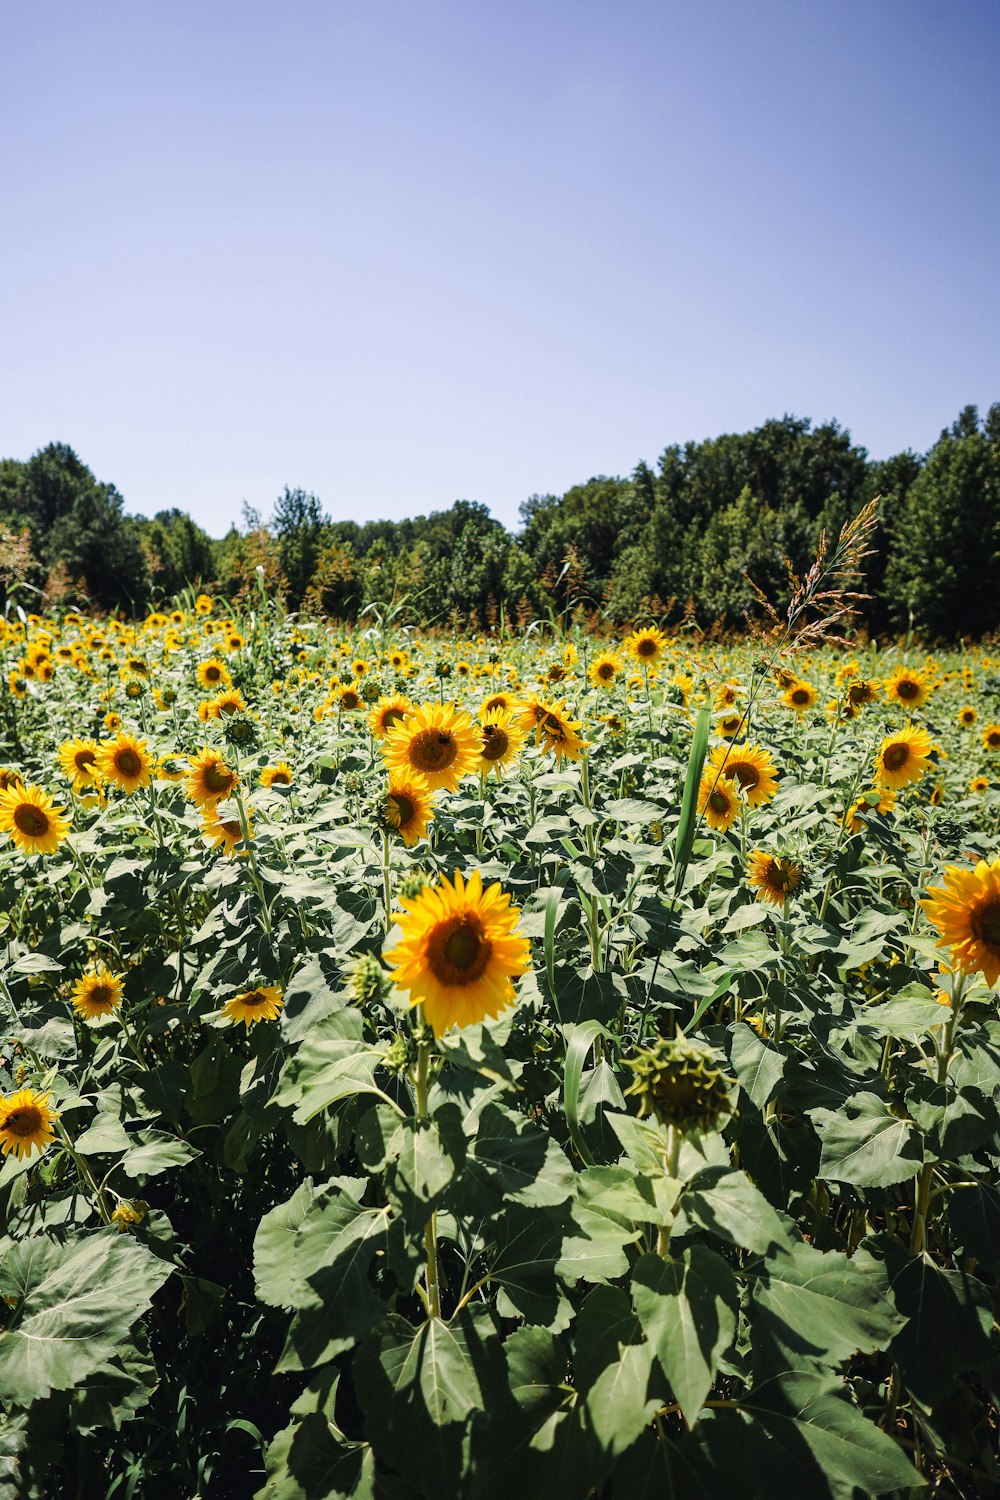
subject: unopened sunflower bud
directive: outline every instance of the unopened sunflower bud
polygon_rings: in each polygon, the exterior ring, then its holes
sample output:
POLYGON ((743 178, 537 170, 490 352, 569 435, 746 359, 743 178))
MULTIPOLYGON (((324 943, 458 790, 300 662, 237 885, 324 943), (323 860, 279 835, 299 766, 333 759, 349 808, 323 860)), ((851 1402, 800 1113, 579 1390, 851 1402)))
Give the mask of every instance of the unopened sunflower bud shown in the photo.
POLYGON ((634 1080, 625 1092, 640 1099, 640 1116, 654 1114, 661 1123, 675 1127, 683 1132, 714 1130, 731 1111, 731 1091, 736 1081, 723 1074, 716 1052, 679 1034, 673 1039, 658 1037, 651 1046, 642 1048, 624 1063, 633 1071, 634 1080))
POLYGON ((259 731, 256 723, 250 716, 242 712, 223 715, 223 738, 231 745, 245 751, 254 751, 260 743, 259 731))
POLYGON ((406 899, 416 899, 429 883, 428 877, 419 869, 413 869, 406 872, 398 882, 397 890, 400 897, 406 899))
POLYGON ((346 987, 354 1004, 360 1006, 372 1004, 380 1000, 385 993, 388 986, 388 978, 377 957, 369 952, 360 955, 354 960, 347 977, 346 987))
POLYGON ((141 1223, 145 1215, 144 1206, 136 1202, 121 1201, 112 1212, 111 1219, 121 1233, 141 1223))

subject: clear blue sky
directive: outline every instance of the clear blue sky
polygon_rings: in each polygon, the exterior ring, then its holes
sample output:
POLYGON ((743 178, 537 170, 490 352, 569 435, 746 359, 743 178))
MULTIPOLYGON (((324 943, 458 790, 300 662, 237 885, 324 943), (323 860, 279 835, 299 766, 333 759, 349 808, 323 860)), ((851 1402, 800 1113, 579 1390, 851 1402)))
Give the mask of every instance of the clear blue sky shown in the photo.
POLYGON ((335 517, 400 516, 477 498, 508 524, 531 491, 559 491, 595 473, 623 473, 672 442, 746 429, 783 412, 842 421, 874 456, 928 447, 964 403, 1000 401, 1000 5, 994 0, 611 0, 550 3, 468 0, 9 0, 0 7, 0 155, 4 225, 0 238, 0 454, 23 458, 53 438, 71 443, 101 478, 116 482, 134 513, 178 504, 219 535, 248 500, 266 513, 285 482, 314 490, 335 517))

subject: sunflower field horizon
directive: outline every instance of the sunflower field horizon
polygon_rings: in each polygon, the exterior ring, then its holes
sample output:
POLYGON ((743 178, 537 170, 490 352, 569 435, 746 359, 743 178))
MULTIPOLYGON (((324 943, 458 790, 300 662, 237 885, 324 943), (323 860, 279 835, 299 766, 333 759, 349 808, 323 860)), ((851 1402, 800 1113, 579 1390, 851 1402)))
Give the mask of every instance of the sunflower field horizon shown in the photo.
MULTIPOLYGON (((598 602, 559 502, 527 519, 552 541, 552 572, 522 614, 487 586, 481 613, 441 598, 428 625, 429 555, 413 537, 352 572, 329 534, 303 553, 311 497, 286 493, 287 533, 249 526, 231 589, 189 586, 131 615, 86 606, 56 553, 42 582, 33 537, 8 540, 0 657, 0 1500, 251 1500, 654 1500, 695 1497, 980 1497, 1000 1491, 1000 1177, 1000 648, 988 639, 941 645, 929 594, 909 594, 900 634, 859 628, 888 598, 934 484, 959 516, 962 483, 997 499, 998 409, 945 433, 890 520, 872 494, 831 498, 810 517, 811 560, 752 532, 764 508, 740 485, 741 542, 699 562, 730 604, 672 611, 648 578, 598 602)), ((489 580, 489 535, 466 513, 452 562, 489 580)), ((31 494, 53 496, 73 463, 49 452, 31 494)), ((944 571, 970 546, 968 516, 938 549, 944 571)), ((992 604, 965 576, 965 608, 982 636, 992 604)), ((90 494, 85 478, 52 535, 90 494)), ((695 454, 677 495, 697 489, 695 454)))

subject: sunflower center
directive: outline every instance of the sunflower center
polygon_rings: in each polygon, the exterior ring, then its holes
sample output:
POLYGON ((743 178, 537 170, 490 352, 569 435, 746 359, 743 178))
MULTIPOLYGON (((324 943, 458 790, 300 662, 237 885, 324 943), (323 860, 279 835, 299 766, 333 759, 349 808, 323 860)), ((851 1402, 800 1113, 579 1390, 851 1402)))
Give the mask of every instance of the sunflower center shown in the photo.
POLYGON ((910 754, 909 747, 904 744, 896 744, 888 746, 883 755, 883 763, 886 770, 893 772, 900 770, 908 761, 910 754))
POLYGON ((91 1005, 105 1007, 111 1004, 114 998, 112 990, 109 986, 102 984, 98 984, 92 988, 87 996, 87 1000, 91 1005))
POLYGON ((978 940, 993 949, 1000 950, 1000 901, 994 901, 986 904, 971 916, 970 923, 973 933, 978 940))
POLYGON ((636 652, 639 657, 653 657, 656 653, 656 642, 649 638, 643 638, 636 644, 636 652))
POLYGON ((13 817, 15 825, 22 834, 30 838, 42 838, 49 830, 49 821, 43 810, 29 803, 22 803, 14 810, 13 817))
POLYGON ((232 773, 216 762, 208 765, 204 768, 203 775, 204 785, 210 793, 220 793, 229 789, 232 783, 232 773))
POLYGON ((912 680, 904 679, 897 684, 897 693, 899 697, 910 701, 919 695, 919 685, 912 680))
POLYGON ((409 749, 409 759, 415 768, 435 772, 447 769, 457 757, 457 745, 453 736, 445 731, 428 729, 420 732, 411 742, 409 749))
POLYGON ((995 749, 1000 747, 1000 732, 994 731, 988 735, 988 743, 989 747, 995 749))
POLYGON ((709 799, 709 805, 713 811, 721 815, 725 815, 729 810, 729 800, 724 792, 716 788, 711 793, 709 799))
POLYGON ((253 1009, 261 1007, 267 1003, 269 998, 258 989, 243 996, 241 1002, 243 1006, 253 1009))
POLYGON ((792 694, 792 701, 797 705, 806 705, 809 700, 809 694, 807 690, 803 689, 795 689, 792 694))
POLYGON ((613 678, 615 669, 611 663, 601 663, 597 670, 597 674, 602 680, 607 681, 613 678))
POLYGON ((493 762, 501 759, 509 747, 509 738, 505 730, 495 724, 488 724, 483 727, 483 740, 482 755, 484 759, 493 762))
POLYGON ((208 682, 215 683, 221 680, 221 670, 216 667, 208 667, 205 672, 205 677, 208 682))
POLYGON ((414 817, 416 809, 413 800, 404 792, 393 792, 388 799, 390 814, 395 816, 397 828, 402 828, 414 817))
POLYGON ((142 762, 140 757, 134 750, 126 748, 116 752, 114 759, 114 764, 116 768, 123 776, 131 778, 140 774, 142 770, 142 762))
POLYGON ((347 709, 353 709, 359 706, 360 700, 359 696, 351 689, 342 695, 341 700, 342 706, 347 709))
POLYGON ((83 772, 88 772, 91 767, 95 764, 96 757, 94 751, 88 749, 84 749, 77 752, 74 757, 74 764, 78 771, 83 772))
POLYGON ((287 785, 291 785, 291 777, 287 772, 279 770, 274 773, 272 780, 272 784, 287 785))
POLYGON ((388 709, 383 713, 382 720, 382 726, 384 730, 388 730, 395 724, 402 721, 406 716, 404 710, 397 707, 393 707, 388 709))
POLYGON ((435 977, 444 985, 457 985, 473 983, 483 974, 492 953, 492 943, 485 935, 482 922, 474 913, 467 912, 440 923, 431 934, 428 950, 428 964, 435 977))
POLYGON ((219 826, 228 839, 239 840, 242 836, 242 829, 239 820, 221 820, 219 826))
POLYGON ((737 780, 743 789, 754 789, 760 781, 760 775, 756 767, 748 763, 741 762, 734 765, 728 773, 737 780))
POLYGON ((43 1120, 40 1110, 36 1105, 28 1104, 11 1111, 4 1119, 2 1123, 4 1129, 11 1134, 22 1139, 31 1137, 43 1128, 43 1120))

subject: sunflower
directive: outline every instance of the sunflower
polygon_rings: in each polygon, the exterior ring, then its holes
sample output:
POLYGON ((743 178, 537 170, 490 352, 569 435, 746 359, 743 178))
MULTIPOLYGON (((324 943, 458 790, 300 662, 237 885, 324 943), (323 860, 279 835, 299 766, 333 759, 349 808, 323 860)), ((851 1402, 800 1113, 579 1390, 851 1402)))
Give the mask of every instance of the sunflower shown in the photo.
POLYGON ((197 757, 188 759, 191 769, 186 778, 188 798, 200 807, 208 806, 231 794, 238 784, 238 774, 226 765, 220 753, 204 747, 197 757))
POLYGON ((763 851, 755 850, 750 854, 748 864, 748 883, 757 887, 757 899, 776 906, 783 906, 787 897, 796 891, 801 884, 802 876, 801 866, 787 858, 770 855, 763 851))
MULTIPOLYGON (((244 840, 243 828, 239 817, 222 818, 219 814, 217 804, 211 803, 204 808, 202 816, 202 834, 209 840, 211 847, 222 846, 224 854, 228 857, 233 855, 244 840)), ((248 835, 252 840, 253 830, 249 807, 245 813, 248 835)))
POLYGON ((517 700, 513 694, 499 691, 493 693, 484 702, 479 711, 479 717, 481 721, 492 711, 497 709, 513 712, 517 707, 517 700))
POLYGON ((453 703, 438 705, 431 703, 419 706, 404 720, 391 728, 381 746, 388 770, 415 772, 425 777, 431 789, 457 790, 460 779, 475 770, 480 756, 481 739, 469 715, 456 709, 453 703))
POLYGON ((993 723, 987 726, 982 733, 982 743, 985 749, 992 751, 1000 750, 1000 724, 993 723))
POLYGON ((246 712, 248 706, 242 691, 238 688, 229 687, 223 690, 208 702, 207 708, 208 716, 215 719, 228 715, 246 712))
POLYGON ((396 987, 409 992, 410 1004, 423 1004, 425 1017, 438 1037, 454 1025, 467 1026, 499 1013, 514 999, 513 981, 529 967, 530 943, 514 931, 520 914, 497 881, 484 891, 478 870, 466 882, 458 871, 452 885, 444 876, 438 885, 424 888, 417 897, 401 900, 406 913, 396 919, 402 936, 385 958, 395 972, 396 987))
POLYGON ((623 671, 623 664, 620 656, 612 651, 604 651, 594 658, 588 669, 588 679, 594 687, 609 689, 613 688, 623 671))
POLYGON ((898 789, 919 779, 929 766, 931 753, 934 747, 929 734, 925 730, 910 725, 885 738, 875 758, 875 779, 880 786, 898 789))
POLYGON ((59 764, 65 775, 71 779, 74 792, 92 788, 101 780, 97 765, 98 745, 93 739, 73 738, 63 742, 58 751, 59 764))
POLYGON ((380 698, 369 714, 368 723, 371 734, 377 739, 383 740, 394 725, 403 721, 413 710, 414 706, 411 700, 401 694, 391 694, 380 698))
POLYGON ((43 789, 35 784, 27 787, 15 785, 0 793, 0 832, 8 833, 16 846, 25 854, 52 854, 66 836, 70 825, 62 808, 56 807, 43 789))
POLYGON ((844 696, 844 702, 853 709, 857 710, 868 705, 876 700, 878 695, 878 685, 869 679, 859 679, 850 681, 844 696))
POLYGON ((8 767, 0 767, 0 792, 15 788, 23 788, 24 784, 24 779, 20 772, 15 769, 8 767))
POLYGON ((482 716, 480 732, 482 736, 482 746, 478 769, 486 775, 492 770, 499 779, 516 760, 523 745, 525 732, 516 721, 513 712, 496 709, 482 716))
POLYGON ((0 1148, 5 1156, 15 1153, 18 1158, 29 1157, 35 1148, 41 1153, 54 1137, 53 1123, 58 1117, 58 1113, 49 1107, 50 1093, 38 1093, 27 1087, 0 1101, 0 1148))
POLYGON ((247 1030, 260 1021, 277 1019, 283 1005, 283 989, 278 986, 260 986, 252 990, 236 995, 225 1003, 221 1010, 221 1015, 226 1019, 236 1024, 243 1022, 247 1030))
POLYGON ((281 761, 275 766, 267 766, 261 770, 259 780, 262 787, 283 786, 291 786, 293 782, 293 771, 286 761, 281 761))
POLYGON ((952 967, 966 973, 981 972, 989 986, 995 985, 1000 977, 1000 858, 989 863, 980 860, 973 870, 952 865, 946 866, 943 886, 929 888, 927 897, 920 902, 930 921, 941 933, 936 946, 950 948, 952 967))
POLYGON ((71 999, 73 1009, 83 1018, 89 1020, 98 1019, 110 1014, 120 1006, 122 1000, 123 980, 104 967, 85 974, 75 982, 71 999))
POLYGON ((721 832, 727 832, 740 814, 741 808, 739 799, 733 782, 709 768, 703 773, 699 786, 698 812, 703 814, 709 827, 721 832))
POLYGON ((967 705, 960 709, 957 717, 957 721, 960 728, 967 729, 973 727, 977 721, 978 715, 975 706, 967 705))
POLYGON ((717 733, 725 739, 730 740, 741 737, 741 729, 745 732, 743 715, 738 712, 731 712, 723 716, 716 724, 715 728, 717 733))
POLYGON ((639 663, 647 668, 657 662, 665 652, 667 641, 662 632, 657 627, 650 627, 635 631, 624 640, 624 649, 639 663))
POLYGON ((977 775, 972 778, 969 784, 969 792, 975 795, 983 795, 989 789, 990 783, 989 778, 984 775, 977 775))
POLYGON ((392 774, 382 806, 383 819, 386 824, 401 835, 406 846, 411 847, 426 835, 428 824, 434 814, 434 798, 424 777, 404 771, 392 774))
POLYGON ((148 753, 145 739, 140 740, 123 731, 113 740, 99 747, 97 757, 97 767, 104 779, 130 794, 142 787, 149 787, 156 760, 148 753))
POLYGON ((852 803, 845 815, 844 821, 851 833, 855 834, 864 832, 866 825, 862 814, 869 814, 877 813, 884 816, 895 806, 896 799, 895 792, 890 788, 884 786, 869 791, 852 803))
POLYGON ((816 703, 818 696, 816 688, 810 683, 804 680, 797 680, 784 691, 782 701, 787 707, 798 713, 804 713, 816 703))
POLYGON ((354 712, 364 706, 364 701, 360 689, 360 685, 356 680, 345 684, 339 684, 336 688, 333 695, 341 711, 354 712))
POLYGON ((926 703, 931 691, 926 675, 919 671, 901 668, 884 681, 884 687, 887 699, 907 708, 919 707, 926 703))
POLYGON ((714 749, 708 763, 711 769, 725 779, 737 782, 749 806, 760 806, 771 800, 777 790, 776 767, 768 752, 755 745, 748 745, 735 749, 722 744, 714 749))

